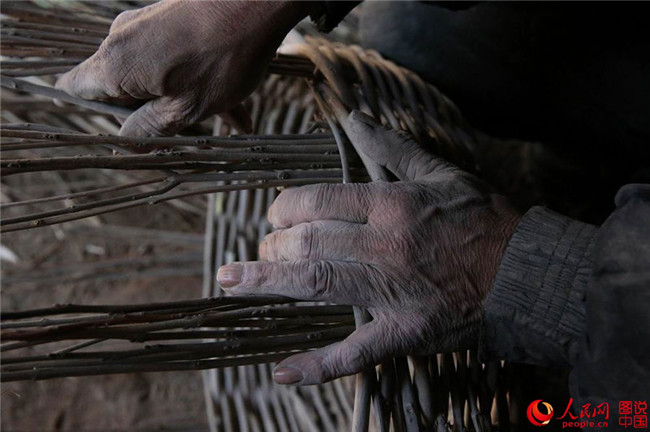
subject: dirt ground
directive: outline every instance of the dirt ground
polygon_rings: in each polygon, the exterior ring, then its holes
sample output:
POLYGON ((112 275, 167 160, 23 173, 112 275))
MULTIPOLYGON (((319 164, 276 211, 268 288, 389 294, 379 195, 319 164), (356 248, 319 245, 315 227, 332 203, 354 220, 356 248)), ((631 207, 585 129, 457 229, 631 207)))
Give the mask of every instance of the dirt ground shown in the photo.
MULTIPOLYGON (((73 222, 59 227, 49 227, 2 235, 2 244, 16 254, 19 260, 16 264, 2 262, 2 310, 19 310, 66 302, 91 304, 151 302, 201 297, 200 257, 203 222, 198 214, 187 214, 167 206, 140 209, 104 216, 100 219, 73 222), (187 237, 185 242, 167 242, 164 235, 147 239, 142 235, 119 235, 114 228, 128 225, 140 229, 173 229, 187 237), (155 257, 184 257, 180 264, 161 265, 155 257), (103 265, 111 260, 120 260, 119 265, 103 265)), ((4 383, 1 387, 1 425, 3 431, 27 432, 66 431, 84 432, 115 431, 207 431, 203 393, 200 371, 166 373, 129 374, 59 379, 47 381, 4 383)))

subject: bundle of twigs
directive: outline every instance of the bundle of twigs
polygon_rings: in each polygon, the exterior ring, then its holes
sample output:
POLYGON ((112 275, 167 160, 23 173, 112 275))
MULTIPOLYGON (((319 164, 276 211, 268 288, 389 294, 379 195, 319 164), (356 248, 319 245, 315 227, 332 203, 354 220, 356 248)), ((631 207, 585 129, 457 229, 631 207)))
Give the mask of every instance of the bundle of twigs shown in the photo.
POLYGON ((193 195, 236 190, 244 188, 289 186, 321 182, 340 182, 342 175, 336 143, 329 134, 313 134, 297 136, 236 136, 227 138, 209 137, 187 137, 135 139, 110 136, 94 136, 34 125, 2 125, 0 132, 3 137, 0 153, 4 157, 0 163, 3 177, 38 171, 64 171, 85 169, 138 170, 161 170, 160 174, 153 178, 107 187, 86 190, 74 193, 2 204, 1 208, 6 209, 60 202, 67 200, 94 198, 87 202, 57 209, 45 210, 9 217, 5 211, 0 225, 3 232, 32 228, 70 221, 145 204, 151 204, 193 195), (88 155, 8 159, 5 154, 11 151, 30 150, 77 146, 106 146, 110 145, 133 146, 147 145, 167 150, 154 153, 142 154, 88 155), (210 183, 214 186, 181 188, 198 183, 210 183), (149 190, 143 192, 137 189, 146 185, 149 190), (229 184, 213 185, 220 182, 229 184), (195 149, 198 145, 205 149, 195 149))
MULTIPOLYGON (((33 310, 3 313, 0 328, 2 358, 1 381, 47 379, 61 377, 149 371, 197 370, 259 364, 280 360, 290 354, 333 343, 345 337, 354 330, 354 318, 350 307, 308 305, 288 306, 290 300, 276 297, 223 297, 174 302, 133 305, 80 305, 68 304, 33 310), (29 348, 36 352, 42 347, 47 351, 28 355, 13 355, 17 350, 29 348)), ((397 421, 418 425, 422 414, 430 425, 445 429, 447 414, 447 398, 441 395, 451 394, 453 416, 457 422, 464 422, 465 401, 467 397, 469 420, 478 431, 488 426, 490 421, 480 412, 478 403, 490 405, 494 392, 505 401, 505 387, 496 386, 500 371, 497 363, 484 370, 475 358, 449 354, 436 359, 413 358, 413 365, 418 392, 414 392, 406 359, 395 361, 397 376, 390 381, 383 381, 375 391, 375 407, 383 417, 392 411, 397 421), (435 361, 435 369, 430 368, 430 361, 435 361)))
POLYGON ((258 297, 221 297, 177 302, 122 306, 59 305, 37 310, 3 313, 0 335, 3 341, 0 349, 3 353, 1 380, 6 381, 115 373, 151 371, 195 370, 276 361, 291 353, 329 344, 346 337, 355 328, 350 306, 267 306, 274 303, 289 303, 286 299, 258 297), (45 354, 25 356, 11 356, 15 350, 27 347, 37 347, 50 343, 45 354), (116 346, 104 342, 116 340, 126 342, 116 346))

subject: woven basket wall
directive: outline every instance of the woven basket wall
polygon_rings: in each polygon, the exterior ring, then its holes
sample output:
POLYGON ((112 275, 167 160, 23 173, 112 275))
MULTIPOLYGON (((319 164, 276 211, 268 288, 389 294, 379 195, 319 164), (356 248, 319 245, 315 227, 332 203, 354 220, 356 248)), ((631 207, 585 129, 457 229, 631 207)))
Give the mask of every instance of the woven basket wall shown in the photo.
MULTIPOLYGON (((432 86, 424 82, 416 75, 380 57, 377 53, 364 51, 358 47, 333 44, 321 39, 309 39, 307 44, 291 47, 292 51, 308 58, 316 65, 317 71, 308 89, 302 79, 270 77, 263 89, 252 98, 256 133, 305 133, 309 119, 325 121, 340 134, 340 144, 349 152, 353 152, 337 119, 343 119, 353 109, 360 109, 394 128, 405 130, 437 153, 462 166, 475 169, 474 155, 479 154, 480 136, 465 123, 455 106, 432 86)), ((507 389, 496 383, 503 381, 501 364, 481 365, 473 354, 464 352, 427 358, 401 359, 382 365, 373 384, 374 415, 370 417, 372 430, 385 430, 390 424, 396 430, 445 430, 453 425, 455 430, 490 430, 491 414, 498 398, 503 405, 507 389), (384 392, 378 391, 383 382, 384 392)), ((220 295, 220 289, 213 284, 215 268, 232 260, 256 260, 257 244, 270 229, 263 215, 276 193, 272 190, 254 190, 245 190, 211 198, 208 208, 208 220, 215 224, 206 228, 206 244, 211 245, 207 252, 212 254, 215 265, 206 270, 205 295, 220 295)), ((208 409, 214 404, 212 415, 233 418, 232 414, 224 416, 224 409, 229 409, 226 382, 239 383, 240 389, 236 393, 248 394, 250 376, 258 376, 273 391, 256 395, 250 404, 262 419, 272 411, 273 400, 302 396, 301 402, 317 423, 298 426, 312 430, 341 430, 341 423, 350 424, 350 413, 335 405, 332 397, 341 383, 327 384, 318 388, 299 389, 271 386, 269 368, 262 375, 259 367, 247 366, 236 370, 226 369, 207 372, 204 377, 209 393, 208 409)), ((353 422, 355 430, 363 430, 363 415, 357 415, 353 422)), ((501 407, 501 415, 507 417, 507 407, 501 407)), ((365 411, 360 403, 356 411, 365 411)))

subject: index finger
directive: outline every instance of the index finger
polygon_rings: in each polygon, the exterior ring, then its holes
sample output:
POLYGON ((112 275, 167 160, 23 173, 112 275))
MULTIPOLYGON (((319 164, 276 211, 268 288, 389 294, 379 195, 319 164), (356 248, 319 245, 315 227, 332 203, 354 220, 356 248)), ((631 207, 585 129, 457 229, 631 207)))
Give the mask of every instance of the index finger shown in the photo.
POLYGON ((275 228, 288 228, 306 222, 312 222, 318 220, 336 220, 354 223, 366 223, 371 209, 371 184, 351 183, 349 184, 320 184, 304 186, 283 191, 276 199, 269 209, 267 218, 275 228))

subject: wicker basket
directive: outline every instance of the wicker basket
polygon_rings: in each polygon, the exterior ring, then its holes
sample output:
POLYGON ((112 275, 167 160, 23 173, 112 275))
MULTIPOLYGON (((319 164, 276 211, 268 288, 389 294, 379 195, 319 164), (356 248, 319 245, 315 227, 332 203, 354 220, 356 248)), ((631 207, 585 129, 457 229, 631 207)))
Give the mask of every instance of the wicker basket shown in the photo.
MULTIPOLYGON (((209 299, 223 295, 214 282, 217 267, 234 260, 256 260, 258 242, 271 230, 264 214, 281 186, 365 178, 366 171, 372 179, 384 179, 382 171, 368 163, 364 168, 345 135, 347 113, 356 108, 395 129, 402 129, 437 154, 492 181, 508 192, 533 191, 524 168, 507 177, 492 161, 495 152, 516 149, 524 155, 528 144, 493 140, 471 128, 451 101, 415 74, 382 58, 378 53, 309 36, 304 43, 282 48, 291 54, 278 55, 271 66, 268 78, 247 102, 253 116, 255 136, 214 139, 207 137, 148 139, 145 144, 184 149, 171 165, 175 175, 190 172, 181 165, 201 172, 191 183, 208 187, 184 189, 177 197, 208 194, 206 217, 203 296, 209 299), (280 145, 295 146, 285 152, 303 157, 299 170, 288 170, 291 160, 275 159, 269 143, 284 140, 280 145), (235 144, 245 145, 241 159, 221 159, 216 149, 235 144), (315 139, 326 148, 322 151, 304 149, 305 140, 315 139), (247 166, 247 176, 235 176, 237 162, 247 166), (208 151, 215 156, 207 162, 196 159, 208 151)), ((207 412, 212 430, 279 430, 284 431, 337 430, 477 430, 508 429, 511 420, 508 408, 508 387, 513 378, 510 371, 498 362, 482 365, 473 352, 392 359, 372 371, 316 387, 298 388, 273 385, 271 378, 272 361, 287 354, 257 357, 238 366, 208 367, 215 354, 190 358, 187 368, 202 369, 207 412)), ((122 108, 84 101, 63 94, 51 88, 53 74, 63 72, 93 53, 117 10, 103 5, 81 4, 66 10, 58 7, 43 9, 31 3, 16 3, 2 10, 12 18, 2 22, 11 32, 12 37, 3 39, 3 54, 18 58, 3 64, 2 86, 13 90, 9 104, 14 112, 32 120, 75 117, 77 124, 98 124, 98 114, 109 130, 110 116, 129 114, 122 108), (82 45, 67 42, 71 26, 85 38, 82 45), (74 104, 61 108, 42 102, 53 97, 74 104), (30 26, 48 21, 47 32, 34 32, 30 26), (40 84, 26 82, 24 76, 40 77, 40 84)), ((68 146, 77 143, 111 146, 119 153, 130 140, 64 130, 52 122, 47 126, 3 126, 3 135, 12 139, 2 147, 28 148, 32 145, 68 146)), ((116 169, 149 171, 151 176, 129 177, 135 189, 166 167, 159 164, 141 165, 117 153, 100 161, 81 159, 56 166, 50 159, 43 169, 67 170, 84 160, 84 167, 100 169, 109 159, 116 169)), ((86 209, 63 212, 85 217, 170 198, 170 189, 153 195, 135 191, 132 201, 99 200, 88 204, 86 209)), ((61 222, 61 213, 51 216, 45 210, 32 217, 17 212, 4 220, 3 230, 27 229, 61 222)), ((2 316, 5 329, 19 328, 23 318, 91 311, 82 307, 2 316)), ((39 161, 3 160, 4 173, 25 175, 39 161)), ((215 136, 226 136, 233 131, 217 117, 204 121, 201 127, 211 126, 215 136)), ((167 320, 179 317, 176 309, 160 307, 167 320)), ((57 355, 58 361, 87 348, 90 344, 57 355)), ((361 311, 356 311, 357 326, 369 318, 361 311)), ((14 379, 41 378, 50 376, 23 374, 14 379)), ((256 306, 275 303, 275 299, 262 299, 256 306)), ((221 339, 202 338, 197 341, 208 344, 221 339)), ((200 329, 225 328, 218 325, 201 325, 200 329)), ((316 340, 301 349, 319 346, 316 340)), ((234 322, 229 330, 245 327, 234 322)), ((13 369, 3 364, 5 374, 13 369)))

